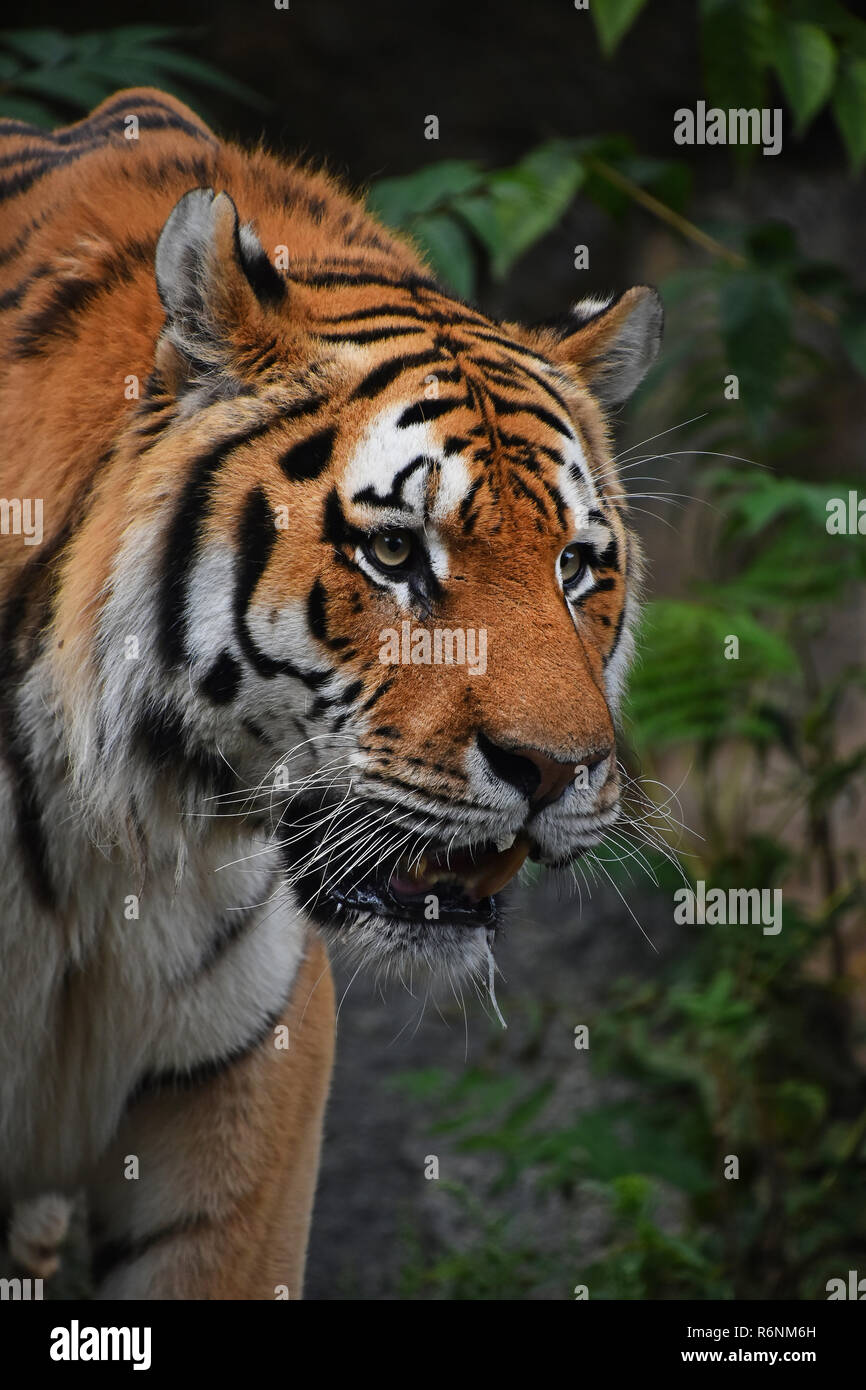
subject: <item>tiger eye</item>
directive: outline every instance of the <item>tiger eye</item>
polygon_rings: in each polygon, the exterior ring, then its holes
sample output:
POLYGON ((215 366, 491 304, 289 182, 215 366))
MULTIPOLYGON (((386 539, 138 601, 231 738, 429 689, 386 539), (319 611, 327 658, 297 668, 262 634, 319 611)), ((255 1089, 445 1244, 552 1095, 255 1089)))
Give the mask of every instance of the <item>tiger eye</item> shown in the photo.
POLYGON ((580 577, 586 567, 584 548, 576 543, 564 548, 559 557, 559 567, 563 584, 568 584, 580 577))
POLYGON ((397 568, 405 564, 412 552, 413 544, 413 538, 410 532, 395 530, 378 532, 371 540, 371 549, 374 556, 381 565, 388 568, 397 568))

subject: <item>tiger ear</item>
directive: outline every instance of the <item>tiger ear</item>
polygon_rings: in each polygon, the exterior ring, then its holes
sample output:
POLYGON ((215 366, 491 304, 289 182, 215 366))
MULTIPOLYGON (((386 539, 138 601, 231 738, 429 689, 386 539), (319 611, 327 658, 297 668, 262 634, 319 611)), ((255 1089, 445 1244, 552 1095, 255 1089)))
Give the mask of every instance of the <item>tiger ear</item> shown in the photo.
POLYGON ((263 308, 280 306, 285 297, 285 286, 250 224, 241 225, 233 199, 224 191, 215 197, 214 189, 197 188, 182 196, 168 218, 157 242, 155 266, 157 290, 166 312, 166 337, 185 358, 206 366, 219 366, 225 360, 234 332, 260 317, 263 308))
POLYGON ((581 378, 605 407, 621 404, 632 394, 652 364, 660 346, 664 315, 661 299, 655 290, 646 286, 636 286, 615 300, 586 299, 577 303, 565 317, 546 327, 554 336, 553 346, 548 348, 548 355, 564 365, 578 368, 581 378))

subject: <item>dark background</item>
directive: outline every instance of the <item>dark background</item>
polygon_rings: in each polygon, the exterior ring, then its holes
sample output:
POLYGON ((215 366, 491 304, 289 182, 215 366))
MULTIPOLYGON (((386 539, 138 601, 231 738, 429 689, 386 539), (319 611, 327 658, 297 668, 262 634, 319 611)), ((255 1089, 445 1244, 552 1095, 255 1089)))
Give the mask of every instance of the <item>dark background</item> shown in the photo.
MULTIPOLYGON (((564 0, 408 5, 405 0, 292 0, 288 12, 258 2, 154 5, 145 16, 119 13, 113 4, 38 4, 14 22, 78 31, 146 21, 188 25, 197 31, 188 48, 262 95, 260 111, 208 91, 200 106, 222 134, 321 161, 356 188, 451 157, 506 166, 549 137, 628 132, 644 154, 674 159, 673 112, 704 97, 693 0, 652 3, 608 62, 601 56, 590 16, 564 0), (424 117, 439 116, 439 142, 424 140, 424 117)), ((424 1181, 425 1156, 438 1154, 444 1179, 484 1192, 486 1156, 458 1150, 432 1128, 432 1116, 391 1085, 399 1072, 435 1065, 458 1076, 468 1063, 530 1080, 558 1075, 553 1122, 624 1093, 623 1079, 592 1075, 573 1046, 573 1028, 605 1002, 613 982, 626 971, 648 979, 684 947, 683 930, 672 925, 669 905, 637 888, 628 897, 659 953, 654 953, 612 889, 599 889, 581 911, 567 883, 548 882, 519 888, 498 957, 503 974, 498 999, 510 1026, 507 1034, 470 991, 464 1007, 447 994, 435 1006, 392 985, 383 1000, 369 977, 338 974, 339 1045, 308 1271, 307 1296, 315 1299, 407 1297, 404 1269, 420 1248, 459 1249, 467 1237, 441 1183, 424 1181)), ((780 217, 795 227, 809 255, 860 272, 866 200, 862 180, 851 179, 830 116, 820 114, 803 140, 787 138, 783 157, 758 159, 759 172, 740 170, 723 149, 690 152, 695 194, 689 212, 696 222, 780 217)), ((576 294, 571 249, 577 241, 591 245, 591 270, 580 278, 581 295, 655 281, 697 258, 642 211, 617 224, 581 198, 558 226, 525 256, 503 286, 482 277, 480 296, 485 310, 532 321, 560 312, 576 294)), ((557 1246, 564 1222, 579 1235, 584 1262, 603 1246, 607 1229, 602 1203, 591 1187, 567 1204, 553 1194, 539 1199, 527 1180, 505 1198, 515 1228, 540 1248, 557 1246)), ((676 534, 652 517, 635 517, 648 548, 650 593, 675 596, 704 567, 704 514, 690 507, 676 518, 676 534)), ((863 381, 842 369, 823 402, 814 466, 862 475, 863 381)), ((863 644, 863 606, 843 615, 827 640, 837 653, 863 644)), ((533 1298, 571 1298, 572 1270, 565 1268, 532 1283, 533 1298)), ((672 463, 667 471, 672 489, 688 483, 690 464, 672 463)), ((669 780, 676 784, 686 767, 673 763, 669 780)), ((677 1222, 673 1196, 663 1221, 677 1222)))

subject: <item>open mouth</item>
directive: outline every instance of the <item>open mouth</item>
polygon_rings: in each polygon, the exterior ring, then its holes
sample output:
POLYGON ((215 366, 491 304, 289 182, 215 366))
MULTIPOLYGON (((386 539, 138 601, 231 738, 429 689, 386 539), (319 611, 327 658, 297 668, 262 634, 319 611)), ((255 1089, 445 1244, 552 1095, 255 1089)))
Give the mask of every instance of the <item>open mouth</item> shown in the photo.
POLYGON ((509 843, 497 845, 489 842, 470 847, 428 849, 422 854, 416 851, 402 857, 380 856, 371 850, 367 859, 346 850, 347 864, 328 852, 327 835, 305 842, 293 839, 290 866, 299 902, 323 925, 340 927, 370 916, 416 924, 490 929, 498 923, 497 895, 513 879, 533 848, 529 837, 520 833, 509 843))
POLYGON ((497 919, 496 896, 517 873, 531 850, 529 838, 521 835, 507 848, 501 850, 492 844, 422 855, 416 859, 399 861, 391 872, 377 875, 356 884, 343 893, 338 886, 332 893, 333 899, 349 908, 375 912, 382 916, 413 920, 440 921, 469 926, 494 926, 497 919))

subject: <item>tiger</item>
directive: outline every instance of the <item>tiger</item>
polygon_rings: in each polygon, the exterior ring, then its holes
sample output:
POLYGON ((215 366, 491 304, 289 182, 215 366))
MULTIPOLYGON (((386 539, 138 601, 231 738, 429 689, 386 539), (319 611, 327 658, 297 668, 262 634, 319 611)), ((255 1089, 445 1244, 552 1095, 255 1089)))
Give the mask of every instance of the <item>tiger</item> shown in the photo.
POLYGON ((179 99, 147 87, 117 92, 83 120, 50 133, 10 118, 0 122, 0 371, 2 642, 0 677, 0 963, 0 1189, 2 1209, 86 1196, 96 1299, 254 1300, 301 1296, 334 1049, 335 999, 328 954, 341 947, 360 967, 485 980, 511 883, 525 862, 563 867, 602 838, 621 812, 616 729, 640 601, 642 562, 612 450, 615 416, 654 362, 662 331, 662 301, 650 286, 577 302, 559 318, 530 326, 490 317, 444 288, 411 238, 386 229, 358 195, 320 166, 222 140, 179 99), (462 659, 461 633, 483 637, 484 662, 462 659))

